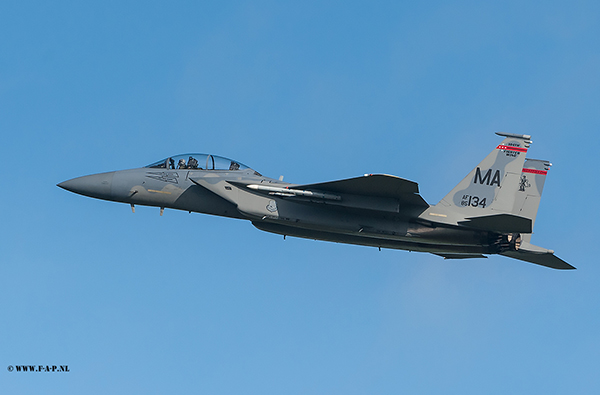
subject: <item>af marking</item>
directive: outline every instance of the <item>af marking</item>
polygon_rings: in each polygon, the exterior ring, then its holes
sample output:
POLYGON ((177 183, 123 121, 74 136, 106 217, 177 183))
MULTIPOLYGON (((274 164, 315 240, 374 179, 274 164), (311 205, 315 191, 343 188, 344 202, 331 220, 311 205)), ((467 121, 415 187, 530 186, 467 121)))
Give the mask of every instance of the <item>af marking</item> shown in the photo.
POLYGON ((474 207, 478 207, 485 208, 487 204, 486 199, 488 198, 481 198, 478 196, 467 195, 463 195, 461 201, 461 206, 464 207, 470 206, 474 207))

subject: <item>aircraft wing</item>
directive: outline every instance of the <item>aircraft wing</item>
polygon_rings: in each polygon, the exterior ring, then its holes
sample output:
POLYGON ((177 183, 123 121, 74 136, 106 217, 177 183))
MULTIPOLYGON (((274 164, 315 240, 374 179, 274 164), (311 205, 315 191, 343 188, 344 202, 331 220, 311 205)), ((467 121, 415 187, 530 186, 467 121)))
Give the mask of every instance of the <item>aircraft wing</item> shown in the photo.
POLYGON ((321 183, 291 186, 289 187, 296 190, 321 191, 343 194, 358 195, 360 196, 397 199, 402 203, 427 208, 429 206, 419 194, 418 185, 417 183, 396 176, 381 174, 372 174, 359 177, 321 183))

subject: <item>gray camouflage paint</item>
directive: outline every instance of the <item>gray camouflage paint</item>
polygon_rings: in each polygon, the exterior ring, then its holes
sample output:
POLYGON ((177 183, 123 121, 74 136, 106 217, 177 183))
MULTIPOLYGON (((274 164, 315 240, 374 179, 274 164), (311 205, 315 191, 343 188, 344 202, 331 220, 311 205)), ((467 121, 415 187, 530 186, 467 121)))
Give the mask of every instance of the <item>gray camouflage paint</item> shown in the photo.
MULTIPOLYGON (((451 259, 484 257, 488 254, 498 254, 558 269, 574 269, 549 250, 530 244, 531 234, 514 231, 523 228, 523 223, 533 225, 550 162, 524 158, 531 142, 529 136, 496 133, 506 138, 446 196, 437 205, 429 206, 418 193, 418 184, 394 176, 373 175, 310 185, 296 185, 263 176, 232 160, 229 169, 215 170, 214 157, 199 154, 200 162, 209 167, 209 159, 213 159, 212 170, 196 168, 175 168, 175 161, 170 158, 148 167, 90 175, 62 182, 58 186, 72 192, 95 198, 137 205, 153 206, 167 208, 249 220, 259 229, 278 234, 344 243, 433 253, 451 259)), ((228 159, 216 157, 221 162, 228 159)))

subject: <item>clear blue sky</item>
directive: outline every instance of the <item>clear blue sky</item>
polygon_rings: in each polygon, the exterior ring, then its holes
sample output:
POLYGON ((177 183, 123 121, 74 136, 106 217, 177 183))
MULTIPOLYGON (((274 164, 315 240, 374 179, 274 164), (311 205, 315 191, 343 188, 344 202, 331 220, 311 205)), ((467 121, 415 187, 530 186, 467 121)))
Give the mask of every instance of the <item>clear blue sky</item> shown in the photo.
POLYGON ((120 2, 7 2, 0 2, 0 152, 5 168, 0 197, 0 392, 8 394, 122 394, 141 393, 264 394, 465 394, 600 393, 600 266, 598 260, 598 175, 595 169, 600 141, 600 2, 463 1, 451 2, 120 2), (533 240, 579 268, 575 271, 556 271, 502 257, 454 262, 430 255, 287 238, 257 231, 247 222, 167 210, 139 207, 133 215, 127 205, 90 199, 60 190, 54 184, 77 176, 142 166, 178 152, 204 152, 234 158, 269 176, 301 184, 381 172, 419 181, 422 197, 434 205, 501 140, 494 131, 533 135, 530 157, 552 160, 533 240), (9 373, 7 365, 68 364, 71 373, 9 373))

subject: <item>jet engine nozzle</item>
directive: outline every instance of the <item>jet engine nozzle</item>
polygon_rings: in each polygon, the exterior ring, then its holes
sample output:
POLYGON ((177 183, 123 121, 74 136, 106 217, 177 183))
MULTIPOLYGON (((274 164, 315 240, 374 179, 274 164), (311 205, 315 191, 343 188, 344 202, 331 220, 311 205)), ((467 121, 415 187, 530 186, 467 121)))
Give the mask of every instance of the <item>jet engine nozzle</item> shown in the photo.
POLYGON ((516 251, 520 248, 522 240, 520 233, 509 233, 500 235, 491 243, 499 253, 507 251, 516 251))

